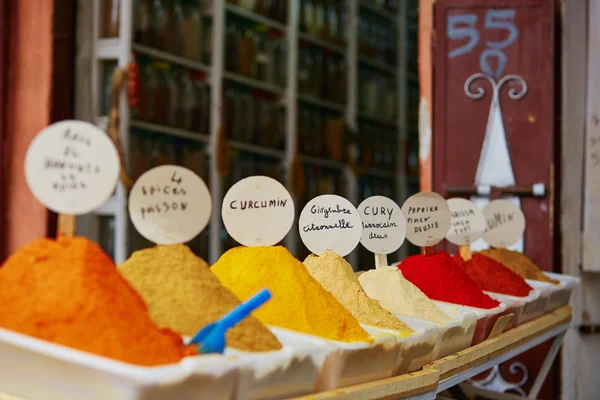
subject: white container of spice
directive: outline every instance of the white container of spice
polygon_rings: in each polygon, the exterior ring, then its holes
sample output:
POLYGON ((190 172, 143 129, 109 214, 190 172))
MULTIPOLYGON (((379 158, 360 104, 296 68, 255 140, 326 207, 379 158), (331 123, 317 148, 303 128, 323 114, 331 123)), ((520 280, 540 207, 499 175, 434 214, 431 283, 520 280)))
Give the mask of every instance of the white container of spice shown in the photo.
POLYGON ((477 316, 472 312, 464 310, 459 310, 452 304, 436 301, 434 301, 441 310, 453 320, 449 322, 438 323, 440 334, 433 352, 433 361, 465 349, 471 346, 472 340, 474 335, 477 322, 477 316))
POLYGON ((121 362, 45 341, 0 328, 0 391, 29 400, 139 400, 163 398, 189 400, 204 398, 232 399, 234 395, 244 369, 220 355, 208 355, 185 357, 180 363, 156 367, 144 367, 121 362))
POLYGON ((339 388, 386 378, 392 376, 402 344, 398 340, 394 332, 360 324, 371 336, 374 342, 345 342, 329 340, 315 336, 270 326, 270 328, 285 346, 299 347, 309 343, 321 350, 325 349, 322 369, 314 389, 317 392, 339 388), (290 338, 295 338, 291 342, 290 338))
POLYGON ((436 323, 406 316, 393 314, 410 327, 415 332, 407 337, 402 337, 398 339, 402 346, 398 356, 397 362, 393 376, 416 371, 422 368, 426 364, 433 361, 433 351, 440 335, 440 331, 436 323))
POLYGON ((271 352, 255 353, 245 352, 227 347, 225 354, 246 372, 241 374, 235 398, 241 400, 255 400, 276 399, 293 396, 298 396, 312 393, 315 387, 327 355, 331 351, 325 346, 318 343, 313 343, 292 332, 270 327, 284 347, 280 350, 271 352))
POLYGON ((531 320, 541 315, 548 300, 542 297, 540 291, 534 288, 527 297, 521 297, 511 296, 503 294, 491 292, 485 292, 491 297, 505 304, 506 306, 506 312, 514 314, 512 322, 507 326, 506 330, 511 329, 531 320))
POLYGON ((549 289, 551 293, 546 307, 545 312, 549 312, 569 304, 572 291, 577 286, 581 284, 581 279, 578 277, 567 275, 552 273, 548 272, 544 272, 545 275, 552 279, 558 280, 561 283, 558 285, 554 285, 549 289))

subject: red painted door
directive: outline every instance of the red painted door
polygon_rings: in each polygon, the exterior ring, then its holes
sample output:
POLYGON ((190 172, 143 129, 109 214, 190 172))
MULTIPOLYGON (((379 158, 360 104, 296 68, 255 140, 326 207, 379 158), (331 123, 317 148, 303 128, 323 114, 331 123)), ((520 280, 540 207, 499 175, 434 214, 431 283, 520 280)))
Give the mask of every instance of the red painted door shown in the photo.
MULTIPOLYGON (((434 190, 446 196, 452 187, 472 186, 481 175, 481 159, 492 157, 495 161, 488 165, 487 175, 501 180, 511 176, 517 186, 531 186, 536 183, 544 183, 547 195, 542 198, 520 198, 520 203, 526 217, 527 226, 523 241, 524 252, 545 270, 552 271, 556 268, 553 251, 556 239, 553 234, 555 139, 554 94, 554 0, 437 0, 435 14, 436 28, 435 51, 433 163, 434 177, 434 190), (498 136, 489 140, 492 129, 498 136), (488 149, 482 152, 485 138, 488 149)), ((549 345, 545 344, 518 358, 528 369, 528 390, 540 367, 549 345)), ((541 397, 549 399, 560 390, 550 374, 541 397)), ((504 364, 504 379, 518 382, 522 376, 511 376, 508 370, 514 359, 504 364)))

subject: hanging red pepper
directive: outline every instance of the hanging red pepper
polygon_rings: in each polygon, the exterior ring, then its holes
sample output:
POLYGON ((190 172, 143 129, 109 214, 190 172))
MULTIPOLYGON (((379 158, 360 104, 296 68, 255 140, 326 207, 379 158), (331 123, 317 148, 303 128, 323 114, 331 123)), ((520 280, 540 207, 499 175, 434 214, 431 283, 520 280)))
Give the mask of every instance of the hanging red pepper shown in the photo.
POLYGON ((134 56, 132 60, 129 64, 127 68, 127 91, 129 107, 134 108, 138 107, 140 99, 140 88, 139 65, 134 56))

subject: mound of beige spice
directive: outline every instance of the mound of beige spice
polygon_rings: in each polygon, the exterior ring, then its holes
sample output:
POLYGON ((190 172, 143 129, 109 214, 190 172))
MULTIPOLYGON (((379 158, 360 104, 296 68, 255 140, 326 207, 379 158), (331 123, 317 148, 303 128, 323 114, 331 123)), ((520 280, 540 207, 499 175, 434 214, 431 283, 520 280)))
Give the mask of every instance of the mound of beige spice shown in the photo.
POLYGON ((326 250, 319 256, 312 254, 307 257, 304 263, 310 274, 346 308, 359 322, 380 328, 395 330, 406 336, 413 333, 412 329, 367 295, 361 286, 351 266, 343 257, 332 251, 326 250))
POLYGON ((402 273, 398 268, 390 266, 384 266, 361 273, 358 280, 369 297, 378 301, 381 306, 392 313, 436 322, 441 323, 451 321, 451 318, 447 315, 430 299, 419 289, 414 285, 403 277, 402 273))
MULTIPOLYGON (((174 244, 155 247, 134 252, 130 258, 117 268, 120 273, 141 296, 147 305, 151 319, 160 327, 169 328, 185 336, 191 336, 207 324, 215 322, 241 303, 239 299, 221 283, 211 271, 209 265, 201 258, 197 256, 184 244, 174 244)), ((257 319, 250 315, 226 332, 226 346, 249 352, 261 352, 279 350, 282 346, 272 332, 257 319)))

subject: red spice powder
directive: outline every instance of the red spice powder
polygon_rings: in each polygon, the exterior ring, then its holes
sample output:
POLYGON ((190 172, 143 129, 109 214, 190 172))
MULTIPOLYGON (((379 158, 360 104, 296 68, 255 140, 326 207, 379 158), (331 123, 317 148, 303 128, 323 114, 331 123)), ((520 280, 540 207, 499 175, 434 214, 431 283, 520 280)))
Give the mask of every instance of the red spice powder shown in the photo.
POLYGON ((430 298, 436 300, 462 305, 486 309, 496 308, 500 303, 484 293, 455 262, 449 254, 442 252, 429 256, 417 255, 408 257, 398 265, 404 277, 416 286, 430 298))
POLYGON ((452 256, 456 262, 466 273, 482 290, 514 296, 523 297, 527 297, 532 289, 523 278, 511 270, 495 260, 484 255, 475 253, 470 260, 465 261, 458 255, 452 256))

